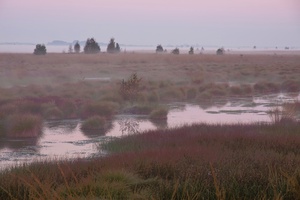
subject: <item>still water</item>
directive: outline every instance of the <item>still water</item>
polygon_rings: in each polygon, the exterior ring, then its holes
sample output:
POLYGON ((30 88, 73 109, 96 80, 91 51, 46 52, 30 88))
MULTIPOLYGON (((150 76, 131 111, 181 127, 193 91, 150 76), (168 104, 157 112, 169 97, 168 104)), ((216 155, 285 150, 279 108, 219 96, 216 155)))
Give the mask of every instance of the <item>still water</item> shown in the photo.
POLYGON ((100 148, 99 144, 114 137, 120 137, 123 135, 138 133, 148 130, 159 129, 182 126, 186 124, 201 123, 209 123, 213 124, 220 123, 224 124, 231 123, 271 122, 271 119, 267 113, 273 106, 279 106, 284 102, 292 102, 300 96, 289 96, 281 94, 245 99, 231 99, 230 101, 224 100, 199 104, 194 104, 176 103, 169 105, 169 111, 167 120, 159 121, 148 120, 147 116, 135 115, 118 115, 110 122, 110 126, 106 130, 90 132, 83 132, 80 128, 81 124, 81 120, 48 121, 44 123, 43 132, 40 137, 34 140, 5 140, 0 141, 0 169, 4 169, 16 165, 38 161, 56 159, 86 158, 96 156, 102 156, 107 153, 100 148))

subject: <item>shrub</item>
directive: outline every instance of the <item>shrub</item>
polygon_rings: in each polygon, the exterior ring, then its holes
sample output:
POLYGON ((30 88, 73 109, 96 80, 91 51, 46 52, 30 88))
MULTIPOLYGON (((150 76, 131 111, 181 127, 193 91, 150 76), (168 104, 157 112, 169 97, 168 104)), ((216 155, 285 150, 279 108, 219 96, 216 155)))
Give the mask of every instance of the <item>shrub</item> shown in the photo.
POLYGON ((46 48, 44 44, 37 44, 35 49, 34 50, 34 54, 37 55, 45 55, 46 53, 46 48))
POLYGON ((124 111, 126 113, 140 115, 146 115, 150 114, 153 109, 153 106, 152 105, 142 104, 143 105, 140 104, 136 105, 135 105, 128 108, 125 108, 124 111))
POLYGON ((6 135, 9 137, 15 137, 19 138, 19 137, 23 138, 32 137, 36 137, 41 133, 42 129, 42 121, 41 117, 37 115, 27 114, 16 114, 9 116, 7 120, 6 121, 6 135))
POLYGON ((154 103, 159 102, 160 98, 158 93, 156 92, 150 92, 147 97, 147 101, 151 103, 154 103))
POLYGON ((5 129, 4 122, 0 120, 0 137, 5 136, 5 129))
POLYGON ((233 95, 241 95, 243 92, 240 86, 231 86, 230 89, 230 94, 233 95))
POLYGON ((97 116, 93 116, 89 118, 84 121, 81 126, 81 129, 90 130, 105 129, 106 125, 106 119, 103 117, 97 116))
POLYGON ((164 108, 159 108, 157 109, 156 109, 151 112, 149 117, 152 119, 166 119, 168 114, 168 110, 164 108))
POLYGON ((172 50, 172 54, 179 55, 179 53, 180 53, 178 48, 174 48, 176 49, 172 50))
POLYGON ((299 92, 300 90, 300 85, 298 81, 289 80, 284 82, 283 82, 281 86, 282 90, 286 92, 299 92))
POLYGON ((24 100, 19 102, 15 105, 18 107, 18 111, 22 113, 23 113, 40 114, 42 110, 41 105, 33 101, 28 100, 24 100))
POLYGON ((74 101, 70 100, 66 100, 61 104, 63 105, 59 106, 61 111, 62 111, 64 117, 69 118, 74 118, 76 117, 78 113, 77 112, 78 109, 76 103, 74 101))
POLYGON ((186 98, 189 100, 195 99, 197 95, 197 89, 195 88, 189 88, 186 93, 186 98))
POLYGON ((90 103, 83 106, 81 113, 81 117, 85 119, 86 118, 96 115, 101 116, 108 118, 111 118, 116 112, 118 108, 118 104, 111 102, 97 102, 95 103, 90 103))
POLYGON ((63 118, 63 113, 58 107, 54 106, 55 107, 50 107, 45 110, 44 113, 44 117, 47 119, 59 119, 63 118))
POLYGON ((125 82, 124 78, 121 83, 120 89, 119 91, 124 100, 128 100, 132 102, 137 100, 137 99, 139 92, 140 83, 142 79, 137 76, 137 73, 133 73, 125 82))
POLYGON ((183 92, 180 88, 173 87, 169 87, 160 94, 160 100, 165 101, 169 101, 173 100, 174 102, 174 100, 179 101, 177 100, 182 100, 186 97, 185 96, 183 92))
POLYGON ((90 38, 88 38, 85 45, 84 49, 84 53, 88 54, 92 54, 99 53, 101 49, 100 48, 100 47, 97 42, 96 42, 94 38, 88 39, 90 38))
POLYGON ((224 48, 219 48, 216 52, 217 55, 224 55, 225 51, 224 48))
POLYGON ((13 114, 17 112, 17 106, 13 103, 9 103, 2 105, 0 108, 0 119, 2 119, 6 118, 8 114, 13 114))
POLYGON ((279 86, 277 84, 269 82, 257 82, 259 83, 255 83, 253 87, 256 92, 263 93, 274 93, 279 92, 279 86))

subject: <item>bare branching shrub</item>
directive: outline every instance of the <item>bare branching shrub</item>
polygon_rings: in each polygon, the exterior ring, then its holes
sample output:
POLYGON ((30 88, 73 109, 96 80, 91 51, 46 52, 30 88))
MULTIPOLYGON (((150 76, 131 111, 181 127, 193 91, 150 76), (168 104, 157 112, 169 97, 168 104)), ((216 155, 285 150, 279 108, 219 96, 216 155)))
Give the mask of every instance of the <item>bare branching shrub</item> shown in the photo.
POLYGON ((271 120, 271 122, 275 124, 280 123, 291 123, 296 121, 298 113, 297 108, 298 103, 296 102, 292 103, 286 103, 281 106, 278 105, 272 108, 268 111, 268 114, 271 120))
POLYGON ((139 93, 139 89, 142 78, 139 78, 137 74, 138 73, 134 73, 126 80, 123 79, 121 83, 120 89, 119 91, 124 100, 128 100, 132 102, 136 101, 139 93))

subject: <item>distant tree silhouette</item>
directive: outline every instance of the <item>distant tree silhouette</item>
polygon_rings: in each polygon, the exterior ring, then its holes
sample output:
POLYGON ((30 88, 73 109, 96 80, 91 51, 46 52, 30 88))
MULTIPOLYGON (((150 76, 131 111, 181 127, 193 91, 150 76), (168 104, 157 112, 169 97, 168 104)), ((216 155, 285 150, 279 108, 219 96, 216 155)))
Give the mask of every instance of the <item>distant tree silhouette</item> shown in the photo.
POLYGON ((217 55, 223 55, 225 52, 224 48, 219 48, 216 52, 217 55))
POLYGON ((79 45, 78 40, 74 46, 75 53, 80 53, 80 43, 79 45))
POLYGON ((101 49, 100 48, 100 47, 97 42, 96 42, 94 38, 88 39, 90 38, 88 38, 85 45, 84 49, 84 53, 88 54, 92 54, 99 53, 101 49))
POLYGON ((121 51, 120 47, 118 43, 116 43, 116 45, 115 52, 118 53, 121 51))
POLYGON ((115 39, 113 38, 111 38, 109 43, 107 47, 107 52, 110 53, 119 53, 121 51, 120 47, 118 43, 115 43, 115 39))
POLYGON ((192 55, 194 54, 194 48, 192 47, 190 47, 189 54, 192 55))
POLYGON ((172 53, 176 55, 178 55, 180 53, 178 48, 174 48, 176 49, 172 50, 172 53))
POLYGON ((45 55, 46 53, 46 48, 44 44, 37 44, 35 49, 34 50, 34 54, 37 55, 45 55))
POLYGON ((114 38, 111 38, 109 43, 107 47, 107 52, 110 53, 114 53, 115 51, 115 45, 114 38))
POLYGON ((158 45, 156 48, 156 53, 160 53, 164 51, 163 47, 161 46, 163 45, 158 45))

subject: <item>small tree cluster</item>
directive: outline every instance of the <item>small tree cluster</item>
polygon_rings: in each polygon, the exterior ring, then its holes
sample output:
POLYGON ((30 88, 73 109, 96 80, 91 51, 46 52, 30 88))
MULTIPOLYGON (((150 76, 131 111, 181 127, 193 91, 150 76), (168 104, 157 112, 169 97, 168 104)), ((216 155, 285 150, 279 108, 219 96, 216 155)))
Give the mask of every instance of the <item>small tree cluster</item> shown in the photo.
POLYGON ((180 53, 178 48, 174 48, 176 49, 172 50, 172 53, 176 55, 178 55, 180 53))
POLYGON ((163 45, 158 45, 156 48, 156 53, 160 53, 164 51, 163 47, 161 46, 163 45))
POLYGON ((224 48, 219 48, 216 52, 217 55, 223 55, 225 52, 224 48))
POLYGON ((142 79, 138 77, 136 73, 134 73, 127 79, 129 80, 122 80, 120 88, 120 93, 124 100, 128 100, 132 102, 136 100, 138 96, 139 89, 140 83, 142 79))
POLYGON ((121 51, 120 47, 118 43, 115 43, 114 38, 111 38, 109 43, 107 47, 107 52, 110 53, 119 53, 121 51))
POLYGON ((37 44, 35 49, 34 50, 34 54, 37 55, 45 55, 46 53, 46 48, 44 44, 37 44))
POLYGON ((85 45, 84 49, 84 53, 88 54, 92 54, 99 53, 100 51, 100 47, 97 42, 96 42, 94 38, 88 39, 90 38, 88 38, 85 45))
POLYGON ((74 49, 75 53, 80 53, 80 45, 78 41, 77 41, 75 45, 74 44, 74 49))

